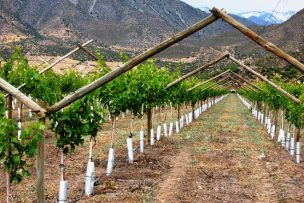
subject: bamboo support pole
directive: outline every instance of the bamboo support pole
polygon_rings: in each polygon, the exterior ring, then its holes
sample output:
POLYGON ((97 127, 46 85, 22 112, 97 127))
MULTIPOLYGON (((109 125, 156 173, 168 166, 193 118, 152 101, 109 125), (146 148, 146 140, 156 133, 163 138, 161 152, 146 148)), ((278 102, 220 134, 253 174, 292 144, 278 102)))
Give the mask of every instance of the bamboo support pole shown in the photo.
POLYGON ((0 87, 7 92, 17 99, 22 103, 31 109, 32 109, 32 111, 36 113, 40 116, 43 117, 45 114, 46 110, 40 106, 32 100, 30 99, 24 94, 16 88, 3 79, 1 77, 0 79, 0 87))
POLYGON ((298 104, 300 103, 300 100, 299 100, 295 97, 284 90, 280 87, 269 80, 265 77, 259 73, 255 71, 238 60, 231 56, 229 56, 229 60, 230 59, 234 62, 242 67, 256 76, 274 88, 287 97, 294 102, 298 104))
POLYGON ((191 91, 207 83, 220 77, 230 72, 230 70, 227 70, 223 72, 207 80, 203 82, 201 82, 191 88, 190 88, 186 91, 191 91))
POLYGON ((95 60, 97 61, 98 59, 98 57, 86 48, 82 45, 81 44, 77 44, 79 48, 90 56, 95 60))
POLYGON ((216 21, 218 19, 215 15, 210 15, 204 19, 184 30, 171 37, 156 45, 150 49, 142 53, 130 60, 126 63, 115 69, 102 77, 83 87, 75 91, 74 93, 67 96, 57 103, 52 106, 48 109, 48 114, 53 113, 70 104, 89 93, 93 91, 124 73, 130 70, 137 65, 143 62, 147 59, 162 51, 176 43, 186 38, 201 29, 216 21))
MULTIPOLYGON (((79 47, 78 47, 74 49, 69 52, 65 55, 61 57, 51 64, 39 72, 39 74, 42 74, 48 70, 53 67, 61 61, 72 54, 80 49, 79 47)), ((92 42, 94 41, 92 39, 88 41, 81 45, 83 47, 92 42)))
POLYGON ((230 81, 228 81, 222 84, 218 84, 217 86, 215 86, 208 89, 214 88, 213 89, 217 90, 221 88, 223 89, 227 89, 228 84, 229 85, 231 85, 232 82, 230 81))
POLYGON ((231 75, 232 74, 238 78, 246 83, 256 89, 260 91, 262 91, 259 87, 253 84, 238 74, 235 73, 231 71, 231 75))
POLYGON ((193 75, 219 62, 224 59, 228 58, 229 56, 229 54, 225 54, 218 58, 198 68, 191 72, 190 72, 174 81, 168 84, 166 88, 167 89, 179 83, 193 75))
POLYGON ((225 11, 217 9, 218 8, 213 8, 211 11, 214 15, 220 18, 231 25, 242 33, 261 46, 266 49, 266 50, 271 52, 284 60, 294 66, 303 73, 304 73, 304 64, 303 64, 296 59, 279 48, 275 45, 260 36, 228 15, 225 11))
POLYGON ((242 84, 244 83, 240 83, 242 82, 232 77, 230 77, 231 80, 241 86, 245 88, 243 89, 247 89, 249 91, 253 91, 255 92, 258 91, 250 86, 246 86, 242 84))
MULTIPOLYGON (((77 51, 77 50, 81 49, 78 47, 72 50, 68 53, 65 55, 61 57, 45 68, 43 70, 39 71, 40 76, 42 74, 53 67, 66 58, 77 51)), ((84 48, 84 46, 88 45, 90 43, 94 41, 92 39, 86 42, 81 45, 80 46, 84 48)), ((26 85, 24 82, 23 84, 17 87, 17 89, 20 89, 26 85)))
POLYGON ((202 91, 213 88, 215 88, 215 87, 223 85, 224 84, 220 84, 227 81, 226 80, 229 78, 227 77, 226 77, 222 79, 213 84, 210 85, 205 88, 202 89, 202 91))

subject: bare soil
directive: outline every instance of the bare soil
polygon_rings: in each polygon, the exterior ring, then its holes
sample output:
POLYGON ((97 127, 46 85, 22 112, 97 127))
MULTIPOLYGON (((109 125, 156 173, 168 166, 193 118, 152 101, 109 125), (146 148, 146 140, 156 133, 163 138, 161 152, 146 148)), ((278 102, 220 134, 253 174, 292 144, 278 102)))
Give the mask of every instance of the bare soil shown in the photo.
MULTIPOLYGON (((96 171, 96 184, 93 197, 83 196, 84 183, 88 151, 88 139, 83 146, 78 147, 74 155, 69 155, 66 159, 66 178, 69 182, 69 197, 71 202, 304 202, 304 165, 295 163, 285 150, 273 141, 266 132, 254 119, 236 96, 231 95, 207 111, 194 123, 186 127, 177 135, 168 138, 164 137, 153 146, 145 145, 145 153, 141 154, 136 151, 134 164, 129 164, 127 160, 126 139, 129 129, 129 116, 123 119, 119 118, 115 146, 115 166, 112 176, 108 177, 105 174, 111 128, 109 123, 105 124, 101 130, 94 148, 94 152, 96 171)), ((59 168, 59 154, 54 146, 53 138, 48 138, 46 148, 46 202, 56 202, 60 175, 59 168)), ((35 170, 33 166, 31 178, 26 178, 21 184, 12 186, 12 202, 35 202, 35 170)), ((5 202, 5 178, 1 178, 0 183, 0 202, 5 202)), ((138 132, 140 128, 140 119, 135 122, 134 132, 138 132)), ((136 133, 134 146, 138 147, 138 133, 136 133)), ((155 126, 159 120, 155 115, 155 126)), ((183 108, 183 112, 191 110, 183 108)), ((2 173, 0 177, 6 177, 2 173)))

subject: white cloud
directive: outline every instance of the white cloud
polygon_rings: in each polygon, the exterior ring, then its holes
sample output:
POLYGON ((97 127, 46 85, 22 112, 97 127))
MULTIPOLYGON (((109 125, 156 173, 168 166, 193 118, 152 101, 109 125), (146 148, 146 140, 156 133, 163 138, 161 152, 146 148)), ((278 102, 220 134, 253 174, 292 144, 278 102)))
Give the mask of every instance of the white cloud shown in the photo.
POLYGON ((304 0, 237 0, 185 0, 181 0, 193 6, 194 7, 208 7, 213 8, 211 7, 223 8, 229 12, 230 13, 236 13, 250 11, 271 11, 275 9, 278 11, 298 11, 304 8, 304 0))

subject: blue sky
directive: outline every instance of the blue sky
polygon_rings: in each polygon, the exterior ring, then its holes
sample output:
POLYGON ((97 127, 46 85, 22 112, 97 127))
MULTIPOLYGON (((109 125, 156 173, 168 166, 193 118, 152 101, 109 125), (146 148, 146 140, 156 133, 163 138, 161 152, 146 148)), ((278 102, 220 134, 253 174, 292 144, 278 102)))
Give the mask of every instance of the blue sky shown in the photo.
POLYGON ((250 11, 273 11, 276 7, 276 11, 298 11, 304 8, 304 0, 181 0, 189 4, 194 7, 208 7, 212 8, 214 6, 218 8, 224 8, 230 13, 236 13, 250 11))

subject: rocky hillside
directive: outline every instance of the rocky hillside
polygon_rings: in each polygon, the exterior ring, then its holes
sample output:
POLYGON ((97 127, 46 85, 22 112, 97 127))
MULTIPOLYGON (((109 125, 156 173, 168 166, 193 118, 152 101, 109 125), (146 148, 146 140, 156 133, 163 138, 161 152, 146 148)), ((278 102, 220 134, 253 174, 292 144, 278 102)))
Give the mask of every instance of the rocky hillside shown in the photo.
MULTIPOLYGON (((252 29, 260 35, 271 42, 277 45, 284 50, 292 52, 298 50, 304 50, 304 26, 303 22, 304 16, 304 8, 283 24, 265 27, 253 27, 252 29)), ((200 46, 203 47, 215 47, 218 49, 234 49, 237 53, 262 54, 262 55, 266 53, 263 48, 260 47, 242 34, 237 30, 232 31, 221 34, 214 37, 211 37, 201 41, 200 46)))
MULTIPOLYGON (((72 39, 93 38, 102 42, 110 46, 141 50, 150 46, 202 19, 208 15, 208 14, 198 9, 196 9, 178 0, 172 0, 168 1, 162 0, 68 0, 54 0, 50 1, 46 0, 0 0, 1 8, 2 12, 10 13, 14 20, 8 20, 21 23, 20 27, 24 26, 28 28, 42 36, 48 36, 57 37, 61 39, 72 39)), ((218 22, 202 31, 193 37, 193 39, 201 39, 207 36, 211 36, 231 30, 231 27, 222 22, 218 22)), ((245 19, 236 17, 249 27, 255 24, 245 19)), ((16 28, 13 26, 4 33, 3 31, 0 35, 5 35, 16 28)), ((21 30, 19 30, 20 35, 29 35, 21 30)))
POLYGON ((31 28, 24 24, 13 15, 5 11, 0 9, 0 31, 1 29, 0 38, 0 43, 3 42, 7 42, 18 41, 27 38, 30 34, 31 36, 31 28))
POLYGON ((290 19, 281 25, 263 34, 264 38, 268 38, 274 43, 289 50, 296 49, 304 49, 304 9, 300 11, 290 19))

